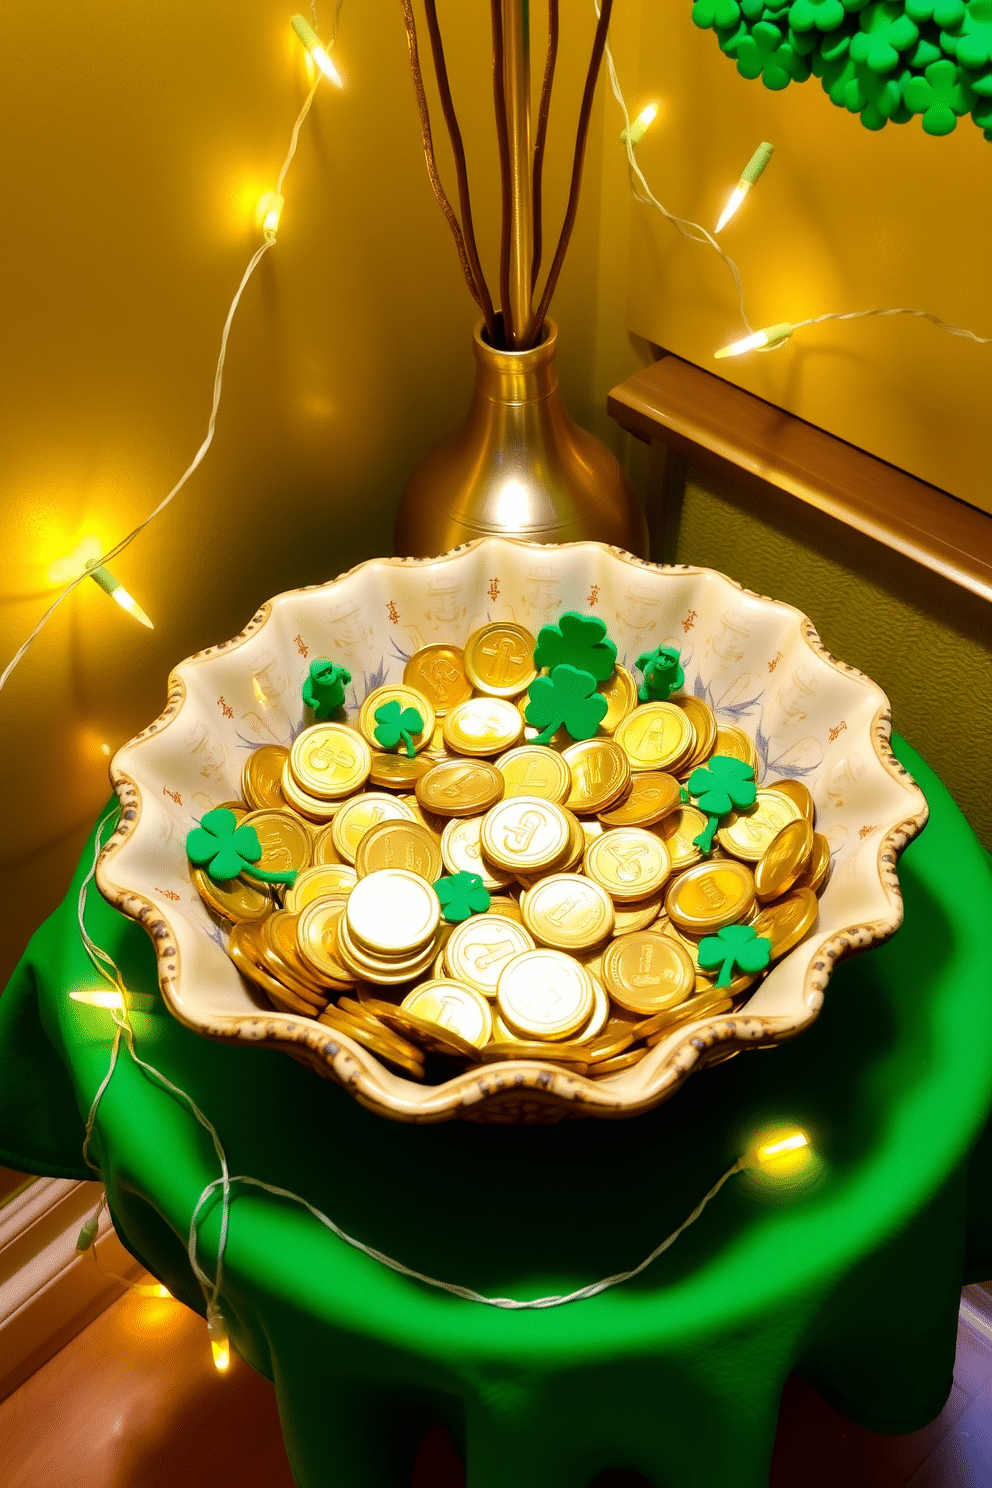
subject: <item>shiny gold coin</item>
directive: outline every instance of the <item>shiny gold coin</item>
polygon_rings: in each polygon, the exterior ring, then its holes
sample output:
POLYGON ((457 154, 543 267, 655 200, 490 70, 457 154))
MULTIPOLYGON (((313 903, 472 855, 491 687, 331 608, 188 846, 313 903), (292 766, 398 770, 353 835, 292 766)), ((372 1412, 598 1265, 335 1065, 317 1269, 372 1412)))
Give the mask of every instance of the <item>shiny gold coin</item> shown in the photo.
POLYGON ((691 753, 680 767, 679 773, 686 777, 694 768, 703 763, 713 753, 718 735, 718 725, 713 711, 705 701, 692 695, 687 694, 679 697, 679 705, 687 715, 692 725, 695 736, 695 744, 691 753))
POLYGON ((587 845, 587 841, 582 821, 565 808, 561 809, 568 823, 570 835, 568 845, 561 857, 546 868, 530 874, 518 871, 516 877, 518 885, 524 890, 531 889, 550 871, 561 873, 573 873, 579 869, 587 845))
POLYGON ((630 933, 613 941, 604 956, 603 979, 609 993, 620 1006, 635 1013, 649 1015, 675 1007, 693 993, 695 982, 695 975, 691 959, 687 952, 669 937, 650 931, 630 933))
POLYGON ((399 987, 408 986, 430 970, 433 959, 433 941, 429 944, 425 952, 418 956, 398 960, 394 958, 373 956, 356 945, 350 933, 346 917, 342 915, 338 928, 338 944, 341 957, 358 979, 380 987, 399 987))
POLYGON ((618 663, 611 678, 598 685, 597 691, 607 699, 608 709, 599 726, 601 733, 612 734, 623 719, 636 708, 638 701, 637 683, 631 673, 618 663))
POLYGON ((542 879, 522 897, 520 906, 524 924, 539 944, 565 950, 590 949, 603 941, 612 933, 614 921, 613 902, 606 890, 590 879, 571 873, 557 873, 542 879))
POLYGON ((682 935, 674 925, 666 918, 664 924, 658 923, 652 928, 654 932, 664 935, 670 939, 688 955, 693 966, 693 971, 697 978, 706 978, 709 973, 704 973, 698 962, 698 955, 699 941, 691 937, 682 935))
POLYGON ((491 895, 488 914, 513 920, 519 924, 524 923, 519 903, 508 896, 491 895))
POLYGON ((615 904, 615 916, 614 935, 618 936, 645 929, 656 924, 662 911, 663 893, 661 892, 642 901, 635 901, 615 904))
POLYGON ((436 762, 451 757, 444 742, 443 733, 443 717, 436 719, 435 725, 428 748, 424 752, 426 756, 436 762))
POLYGON ((794 888, 806 888, 818 895, 825 884, 831 868, 831 852, 828 840, 823 834, 814 832, 811 853, 794 884, 794 888))
POLYGON ((318 1011, 311 1003, 290 988, 282 984, 264 965, 258 933, 261 929, 260 925, 243 922, 232 926, 227 946, 228 955, 236 968, 245 979, 261 989, 269 1000, 278 1010, 308 1017, 315 1017, 318 1011))
POLYGON ((418 824, 426 828, 439 846, 444 827, 447 820, 423 809, 414 794, 398 794, 396 798, 404 803, 418 824))
POLYGON ((710 988, 689 998, 672 1012, 671 1016, 661 1029, 647 1037, 648 1048, 654 1047, 665 1040, 675 1030, 681 1030, 703 1017, 718 1016, 733 1009, 733 999, 727 995, 730 989, 710 988))
POLYGON ((482 854, 480 840, 483 817, 456 818, 449 821, 441 836, 441 852, 444 865, 451 875, 463 871, 478 874, 482 879, 484 887, 490 891, 507 888, 513 881, 512 873, 502 871, 486 861, 482 854))
POLYGON ((445 963, 452 976, 471 985, 490 998, 495 997, 500 973, 514 958, 535 948, 534 940, 524 926, 504 917, 486 914, 474 916, 455 927, 445 947, 445 963))
POLYGON ((704 862, 687 869, 669 887, 665 900, 666 913, 677 929, 700 937, 747 918, 755 900, 755 880, 749 868, 735 859, 728 858, 712 862, 704 862))
POLYGON ((458 1035, 475 1048, 480 1048, 490 1040, 493 1025, 492 1014, 488 1003, 478 991, 468 984, 451 978, 424 982, 402 1000, 401 1008, 458 1035))
POLYGON ((681 786, 675 776, 659 771, 646 771, 632 775, 629 793, 614 806, 599 813, 599 819, 606 827, 653 826, 677 808, 681 802, 681 786))
POLYGON ((350 794, 363 784, 371 771, 371 752, 365 740, 353 729, 342 724, 318 723, 300 732, 292 746, 289 755, 290 773, 298 786, 309 795, 325 800, 335 800, 350 794))
POLYGON ((588 877, 601 885, 612 898, 622 903, 641 900, 657 893, 671 873, 671 857, 665 844, 656 833, 641 828, 623 827, 606 832, 587 848, 583 860, 583 870, 588 877))
POLYGON ((571 771, 562 756, 548 747, 523 745, 507 752, 497 759, 496 767, 504 779, 504 796, 526 795, 538 797, 560 805, 564 802, 572 787, 571 771))
POLYGON ((286 910, 275 912, 261 927, 264 943, 262 948, 263 958, 275 976, 321 1010, 327 1003, 327 992, 311 968, 299 955, 296 942, 297 914, 286 910))
POLYGON ((813 846, 814 832, 809 820, 803 818, 797 821, 787 823, 770 842, 754 870, 754 880, 757 897, 763 902, 781 897, 797 882, 810 856, 813 846))
POLYGON ((473 698, 456 706, 442 720, 442 732, 445 745, 452 753, 474 757, 496 756, 517 744, 523 733, 523 720, 513 703, 498 697, 483 696, 473 698))
POLYGON ((334 847, 342 859, 351 864, 355 863, 359 845, 365 833, 382 822, 387 820, 414 822, 414 813, 399 798, 381 793, 367 792, 352 797, 343 804, 333 820, 331 834, 334 847))
POLYGON ((597 1079, 603 1079, 639 1064, 647 1052, 644 1047, 636 1047, 627 1050, 622 1053, 592 1064, 589 1071, 591 1077, 597 1079))
MULTIPOLYGON (((374 733, 379 726, 374 714, 388 704, 396 702, 402 711, 413 709, 419 714, 423 722, 422 730, 410 735, 410 741, 415 753, 419 753, 430 745, 436 721, 434 710, 428 698, 414 688, 400 684, 387 684, 373 690, 364 700, 359 710, 358 725, 361 734, 372 748, 383 748, 374 733)), ((407 753, 406 740, 400 740, 396 750, 407 753)))
POLYGON ((815 805, 808 789, 801 781, 787 778, 778 781, 766 784, 765 789, 783 795, 797 806, 802 816, 812 825, 815 821, 815 805))
POLYGON ((599 1034, 585 1042, 582 1049, 593 1066, 607 1059, 612 1058, 630 1048, 635 1038, 635 1024, 632 1018, 621 1018, 613 1011, 599 1034))
POLYGON ((580 963, 561 951, 543 948, 525 952, 512 958, 502 969, 497 983, 497 1006, 507 1026, 521 1038, 554 1041, 568 1039, 586 1025, 596 1005, 592 976, 580 963))
POLYGON ((469 679, 479 691, 493 697, 512 698, 527 690, 537 673, 533 658, 536 640, 524 627, 510 622, 499 621, 488 624, 472 634, 465 643, 464 666, 469 679))
POLYGON ((419 1080, 424 1076, 423 1060, 418 1050, 409 1055, 406 1050, 409 1046, 394 1036, 386 1038, 372 1032, 371 1028, 337 1009, 329 1007, 319 1016, 318 1021, 338 1033, 350 1038, 381 1059, 419 1080))
POLYGON ((384 1024, 412 1039, 427 1052, 449 1058, 475 1061, 477 1054, 476 1047, 451 1028, 444 1027, 430 1019, 401 1007, 383 1003, 370 1002, 366 1005, 371 1007, 384 1024))
POLYGON ((516 1061, 538 1062, 559 1067, 563 1073, 586 1075, 591 1067, 585 1057, 585 1050, 576 1043, 563 1044, 519 1039, 511 1034, 507 1037, 501 1036, 477 1052, 478 1061, 485 1064, 492 1064, 516 1061))
POLYGON ((333 843, 332 824, 328 824, 317 832, 314 838, 312 846, 313 866, 341 865, 351 867, 351 864, 345 865, 333 843))
POLYGON ((592 975, 594 999, 594 1007, 587 1023, 574 1038, 576 1043, 584 1046, 592 1040, 598 1038, 605 1028, 610 1016, 610 1000, 604 984, 599 977, 592 975))
POLYGON ((305 870, 312 861, 312 836, 307 827, 287 810, 267 809, 248 813, 242 824, 254 826, 263 854, 255 866, 270 871, 305 870))
POLYGON ((713 753, 738 759, 750 765, 758 778, 759 759, 753 741, 743 729, 729 725, 719 725, 713 753))
POLYGON ((288 749, 275 745, 263 745, 253 750, 247 757, 242 774, 242 789, 246 800, 253 809, 276 808, 285 808, 286 802, 281 785, 283 767, 289 756, 288 749))
POLYGON ((504 791, 504 778, 496 767, 483 760, 454 759, 435 764, 429 775, 418 781, 415 791, 419 805, 444 818, 474 816, 483 813, 502 798, 504 791))
POLYGON ((239 800, 222 802, 216 809, 223 809, 232 811, 236 818, 238 825, 251 808, 246 802, 239 800))
POLYGON ((428 944, 438 929, 441 913, 439 900, 431 885, 416 874, 402 869, 387 869, 374 872, 360 879, 350 894, 345 913, 349 932, 361 947, 377 955, 395 955, 412 954, 428 944))
POLYGON ((480 840, 483 853, 496 867, 508 872, 528 874, 556 866, 569 849, 572 838, 570 824, 562 809, 551 802, 535 797, 515 796, 502 800, 483 817, 480 840))
POLYGON ((771 943, 771 956, 773 960, 779 959, 798 944, 816 923, 818 916, 818 902, 815 895, 808 888, 796 889, 785 898, 765 907, 752 923, 757 936, 769 939, 771 943))
POLYGON ((426 753, 409 758, 405 752, 393 754, 376 749, 372 751, 372 764, 368 782, 375 788, 409 792, 414 789, 418 780, 436 766, 426 753))
POLYGON ((232 923, 263 921, 274 909, 274 900, 268 888, 262 884, 255 886, 239 878, 226 882, 214 882, 203 869, 190 865, 190 877, 204 903, 218 916, 232 923))
POLYGON ((360 839, 356 856, 355 865, 359 877, 363 878, 376 871, 394 868, 402 868, 416 874, 431 884, 441 877, 443 864, 438 840, 427 827, 419 823, 402 821, 384 821, 373 827, 360 839))
POLYGON ((403 679, 405 684, 417 691, 429 700, 438 718, 442 716, 458 703, 466 700, 472 695, 472 684, 465 671, 462 648, 440 643, 425 646, 411 656, 404 669, 403 679))
POLYGON ((327 899, 314 901, 300 912, 296 928, 296 942, 298 954, 306 966, 320 978, 343 984, 354 983, 356 976, 342 960, 338 940, 338 928, 343 912, 343 907, 334 895, 327 899))
POLYGON ((284 902, 286 909, 297 913, 318 898, 331 894, 340 894, 345 898, 357 881, 356 869, 344 864, 330 864, 312 867, 299 874, 295 882, 286 891, 284 902))
POLYGON ((598 818, 582 817, 580 823, 584 837, 586 846, 603 834, 604 828, 602 822, 598 818))
POLYGON ((702 853, 693 840, 701 834, 707 824, 707 816, 696 807, 685 805, 669 814, 653 829, 669 850, 673 872, 679 872, 702 859, 702 853))
POLYGON ((630 761, 622 748, 615 741, 594 739, 573 744, 563 751, 562 757, 571 772, 572 786, 566 801, 567 808, 579 815, 595 815, 619 801, 629 788, 631 777, 630 761))
POLYGON ((284 764, 281 785, 287 809, 291 810, 308 823, 319 829, 321 825, 329 823, 341 805, 341 800, 323 800, 301 790, 292 774, 288 757, 284 764))
POLYGON ((727 824, 717 828, 716 838, 726 852, 750 862, 758 862, 774 838, 788 822, 801 819, 803 812, 791 797, 762 787, 757 793, 755 805, 749 811, 732 814, 727 824))
POLYGON ((650 702, 639 707, 619 723, 614 736, 615 742, 622 747, 628 756, 632 771, 660 770, 674 773, 695 747, 695 736, 692 724, 687 713, 674 702, 650 702))

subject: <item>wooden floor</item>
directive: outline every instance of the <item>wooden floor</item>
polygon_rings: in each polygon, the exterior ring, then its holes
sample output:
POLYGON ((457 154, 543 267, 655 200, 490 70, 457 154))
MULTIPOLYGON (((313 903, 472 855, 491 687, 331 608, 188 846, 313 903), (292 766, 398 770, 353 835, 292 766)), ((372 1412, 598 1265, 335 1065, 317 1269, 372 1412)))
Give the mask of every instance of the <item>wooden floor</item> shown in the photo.
MULTIPOLYGON (((203 1321, 174 1301, 142 1299, 128 1293, 0 1405, 0 1483, 3 1488, 235 1488, 294 1488, 282 1444, 273 1389, 236 1358, 224 1377, 213 1369, 203 1321)), ((924 1430, 902 1437, 879 1436, 849 1424, 797 1377, 790 1380, 784 1394, 770 1488, 972 1488, 992 1486, 992 1307, 975 1288, 968 1288, 959 1327, 954 1389, 941 1417, 924 1430)), ((461 1465, 445 1432, 439 1428, 423 1440, 410 1488, 465 1488, 461 1465)), ((596 1478, 596 1488, 635 1488, 648 1482, 627 1472, 596 1478)))

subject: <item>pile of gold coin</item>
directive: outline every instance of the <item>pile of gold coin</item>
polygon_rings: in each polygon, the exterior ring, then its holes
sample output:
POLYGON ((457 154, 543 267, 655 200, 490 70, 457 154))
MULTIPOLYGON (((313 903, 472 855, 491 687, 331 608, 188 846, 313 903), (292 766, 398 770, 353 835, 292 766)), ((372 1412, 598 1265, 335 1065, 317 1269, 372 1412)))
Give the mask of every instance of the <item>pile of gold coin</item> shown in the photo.
POLYGON ((678 1025, 740 1006, 759 976, 739 973, 724 987, 699 962, 699 943, 729 925, 746 924, 770 942, 772 964, 793 948, 817 922, 817 899, 830 871, 830 846, 815 828, 814 803, 805 785, 791 779, 759 786, 754 807, 723 817, 709 855, 694 844, 708 817, 684 797, 680 783, 713 755, 732 756, 759 770, 754 744, 741 728, 721 726, 707 703, 690 695, 639 704, 636 680, 622 665, 599 687, 609 706, 596 737, 575 744, 563 732, 549 747, 534 744, 523 711, 534 677, 534 638, 518 625, 497 621, 472 634, 464 647, 428 645, 408 660, 402 683, 377 688, 365 699, 356 722, 320 722, 303 729, 289 749, 262 745, 245 761, 241 801, 223 803, 258 831, 264 869, 296 869, 296 881, 286 891, 241 880, 217 884, 200 868, 192 873, 202 898, 227 927, 230 957, 267 1006, 315 1018, 353 1039, 391 1066, 417 1079, 445 1079, 456 1068, 514 1059, 549 1059, 566 1070, 599 1079, 631 1067, 678 1025), (477 874, 491 896, 489 911, 446 923, 433 883, 461 871, 477 874), (418 712, 424 728, 410 739, 413 753, 384 751, 375 740, 375 712, 393 700, 418 712))

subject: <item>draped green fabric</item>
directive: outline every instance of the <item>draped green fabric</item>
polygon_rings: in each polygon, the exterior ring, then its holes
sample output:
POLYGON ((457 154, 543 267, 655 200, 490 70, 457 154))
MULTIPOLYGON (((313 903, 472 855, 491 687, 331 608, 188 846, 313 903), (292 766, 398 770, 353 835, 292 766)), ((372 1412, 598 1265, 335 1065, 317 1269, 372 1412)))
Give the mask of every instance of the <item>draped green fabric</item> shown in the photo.
MULTIPOLYGON (((805 1129, 818 1158, 791 1183, 749 1171, 731 1179, 694 1225, 638 1279, 588 1301, 514 1314, 455 1298, 393 1273, 337 1239, 301 1207, 248 1189, 234 1198, 221 1304, 237 1350, 276 1384, 288 1452, 300 1487, 403 1484, 423 1429, 442 1419, 464 1451, 470 1488, 579 1488, 608 1466, 641 1470, 660 1487, 766 1484, 782 1382, 797 1368, 846 1414, 873 1429, 908 1432, 937 1414, 950 1388, 960 1284, 992 1274, 991 1140, 986 1125, 992 1094, 992 993, 987 946, 992 925, 992 876, 988 860, 942 784, 906 744, 895 749, 928 796, 932 821, 899 862, 907 919, 891 942, 836 969, 819 1022, 793 1044, 745 1054, 694 1078, 669 1104, 628 1122, 577 1121, 549 1127, 398 1126, 370 1113, 282 1053, 210 1043, 183 1028, 162 1008, 132 1016, 138 1053, 189 1093, 217 1127, 234 1171, 299 1193, 357 1238, 424 1272, 492 1294, 528 1297, 567 1291, 637 1263, 682 1222, 758 1131, 784 1124, 805 1129)), ((110 1015, 68 1001, 69 989, 97 985, 77 933, 76 897, 92 848, 66 901, 34 938, 0 1002, 0 1163, 29 1171, 82 1176, 83 1119, 109 1063, 110 1015)), ((180 1103, 149 1080, 123 1052, 100 1108, 93 1145, 120 1238, 183 1301, 204 1310, 184 1252, 193 1205, 218 1170, 210 1139, 180 1103)), ((132 991, 155 992, 153 955, 144 933, 90 891, 85 918, 91 934, 117 960, 132 991)), ((216 1205, 202 1227, 202 1258, 212 1268, 219 1225, 216 1205)))

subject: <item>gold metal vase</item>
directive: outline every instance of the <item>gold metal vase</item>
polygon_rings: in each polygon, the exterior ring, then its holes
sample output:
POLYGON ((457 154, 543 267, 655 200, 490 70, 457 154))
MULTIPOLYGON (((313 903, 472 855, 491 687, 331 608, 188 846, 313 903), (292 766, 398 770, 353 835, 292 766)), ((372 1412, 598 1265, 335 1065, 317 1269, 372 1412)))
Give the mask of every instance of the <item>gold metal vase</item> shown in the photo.
POLYGON ((615 457, 603 443, 571 421, 559 393, 555 365, 557 329, 549 319, 537 347, 520 351, 494 349, 483 337, 483 322, 474 331, 476 374, 472 403, 464 423, 427 453, 414 470, 401 499, 395 533, 397 555, 430 557, 479 536, 503 535, 550 543, 591 539, 617 545, 638 556, 647 556, 647 528, 638 498, 615 457))

